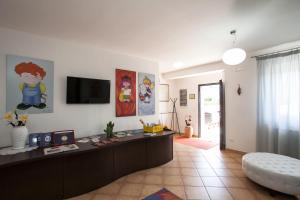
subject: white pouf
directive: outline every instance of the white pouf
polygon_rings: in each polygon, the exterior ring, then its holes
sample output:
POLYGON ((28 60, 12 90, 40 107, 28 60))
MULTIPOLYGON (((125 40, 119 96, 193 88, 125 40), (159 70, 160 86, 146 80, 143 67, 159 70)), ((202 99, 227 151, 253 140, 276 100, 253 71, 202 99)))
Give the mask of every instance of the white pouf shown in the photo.
POLYGON ((286 156, 276 154, 268 153, 262 153, 256 152, 258 153, 249 153, 243 156, 242 162, 242 166, 243 170, 250 179, 259 184, 268 188, 284 193, 297 196, 299 197, 300 193, 300 160, 286 156))

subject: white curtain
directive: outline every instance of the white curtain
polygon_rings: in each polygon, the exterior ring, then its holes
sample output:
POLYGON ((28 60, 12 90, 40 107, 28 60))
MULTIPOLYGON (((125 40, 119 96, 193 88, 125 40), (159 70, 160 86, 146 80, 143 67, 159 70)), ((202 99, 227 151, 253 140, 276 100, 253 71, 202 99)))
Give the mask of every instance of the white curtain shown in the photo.
POLYGON ((300 159, 300 52, 299 51, 293 51, 286 53, 265 57, 257 58, 258 66, 258 95, 257 118, 257 151, 276 153, 279 154, 286 155, 300 159))

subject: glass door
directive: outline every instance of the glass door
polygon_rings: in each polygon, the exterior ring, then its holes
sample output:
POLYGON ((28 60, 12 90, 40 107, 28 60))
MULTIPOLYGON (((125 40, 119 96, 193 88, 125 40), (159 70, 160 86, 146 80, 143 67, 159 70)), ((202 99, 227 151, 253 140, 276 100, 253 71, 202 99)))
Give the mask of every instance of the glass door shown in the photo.
POLYGON ((199 120, 199 137, 202 139, 211 141, 215 143, 220 143, 220 84, 218 83, 213 83, 211 84, 199 85, 199 104, 198 102, 199 108, 198 118, 199 120))

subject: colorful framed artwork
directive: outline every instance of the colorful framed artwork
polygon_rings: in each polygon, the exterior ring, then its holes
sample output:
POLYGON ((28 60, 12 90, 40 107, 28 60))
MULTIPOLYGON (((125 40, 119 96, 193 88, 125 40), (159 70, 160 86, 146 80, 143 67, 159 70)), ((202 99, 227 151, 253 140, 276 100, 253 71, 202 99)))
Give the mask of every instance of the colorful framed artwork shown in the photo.
POLYGON ((151 74, 143 73, 138 73, 138 113, 140 116, 147 115, 151 115, 155 114, 155 75, 151 74))
POLYGON ((6 110, 11 111, 17 108, 21 113, 24 112, 29 114, 48 113, 53 113, 53 105, 54 63, 53 61, 39 59, 13 55, 7 55, 6 58, 7 71, 6 106, 6 110))
POLYGON ((116 84, 115 88, 116 94, 116 115, 117 117, 130 116, 135 116, 136 114, 136 72, 132 71, 124 70, 120 69, 116 69, 116 84))

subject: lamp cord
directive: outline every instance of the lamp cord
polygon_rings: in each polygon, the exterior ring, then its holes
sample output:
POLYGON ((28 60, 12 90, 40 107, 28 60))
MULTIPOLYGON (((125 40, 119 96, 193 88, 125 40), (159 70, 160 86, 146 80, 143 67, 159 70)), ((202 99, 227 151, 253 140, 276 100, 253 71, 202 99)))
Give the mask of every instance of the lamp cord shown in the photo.
POLYGON ((230 30, 230 34, 234 37, 233 42, 233 47, 237 46, 236 45, 237 38, 236 34, 236 30, 232 30, 231 32, 230 30))

